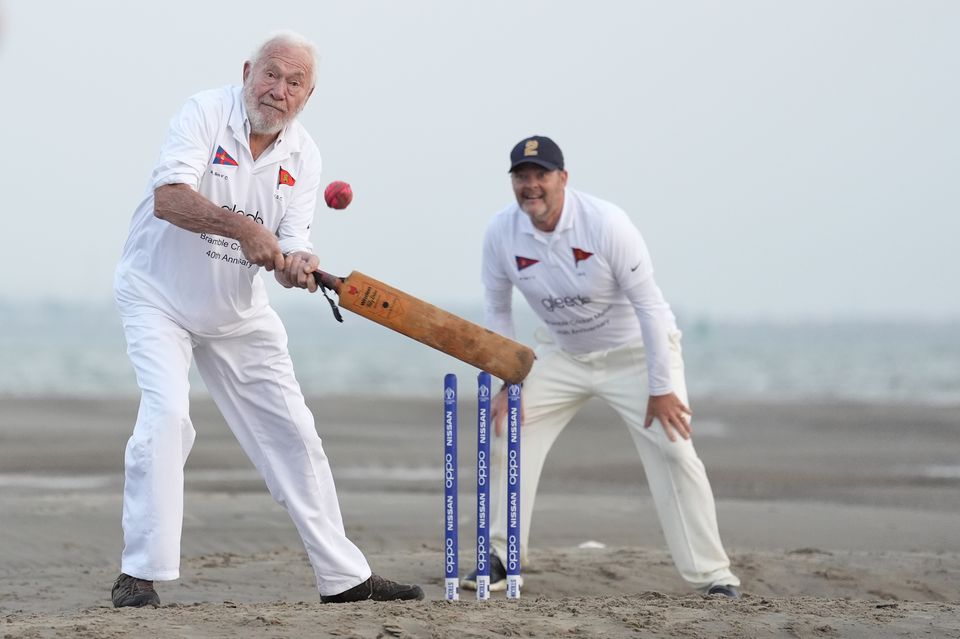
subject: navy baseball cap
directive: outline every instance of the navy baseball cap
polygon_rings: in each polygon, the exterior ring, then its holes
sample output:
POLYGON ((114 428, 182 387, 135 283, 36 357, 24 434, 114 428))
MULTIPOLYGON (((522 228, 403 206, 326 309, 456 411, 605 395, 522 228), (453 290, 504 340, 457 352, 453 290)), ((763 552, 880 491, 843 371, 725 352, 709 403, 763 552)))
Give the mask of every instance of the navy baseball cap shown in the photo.
POLYGON ((564 166, 564 160, 562 152, 557 144, 548 137, 534 135, 521 141, 512 149, 510 156, 511 162, 510 173, 519 165, 526 163, 533 163, 549 170, 562 170, 564 166))

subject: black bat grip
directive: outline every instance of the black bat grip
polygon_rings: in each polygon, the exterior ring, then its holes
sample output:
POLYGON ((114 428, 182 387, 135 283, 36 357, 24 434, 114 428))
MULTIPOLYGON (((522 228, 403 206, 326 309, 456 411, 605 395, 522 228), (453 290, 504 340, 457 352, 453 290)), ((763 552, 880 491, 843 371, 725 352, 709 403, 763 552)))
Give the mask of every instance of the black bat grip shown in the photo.
POLYGON ((345 280, 341 277, 335 276, 320 270, 315 270, 313 274, 318 285, 324 288, 334 291, 339 295, 340 287, 345 280))

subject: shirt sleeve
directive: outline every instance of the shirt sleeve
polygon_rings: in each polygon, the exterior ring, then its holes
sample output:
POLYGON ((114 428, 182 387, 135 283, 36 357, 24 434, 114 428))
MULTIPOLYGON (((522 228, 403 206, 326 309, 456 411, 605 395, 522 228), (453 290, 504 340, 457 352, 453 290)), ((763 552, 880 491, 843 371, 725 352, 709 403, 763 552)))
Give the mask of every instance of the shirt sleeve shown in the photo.
POLYGON ((277 234, 281 251, 285 254, 297 251, 313 252, 313 245, 310 239, 310 231, 314 218, 319 189, 321 182, 321 159, 319 153, 314 147, 304 160, 301 171, 293 188, 292 198, 278 227, 277 234))
POLYGON ((166 137, 161 148, 160 156, 151 178, 153 189, 170 184, 187 184, 196 191, 211 158, 215 133, 214 118, 210 108, 203 105, 198 97, 191 97, 175 116, 171 119, 166 137))
POLYGON ((642 282, 628 289, 622 289, 634 308, 640 323, 642 339, 646 356, 650 391, 651 395, 667 395, 673 391, 670 373, 669 348, 669 323, 667 319, 669 308, 659 288, 651 276, 642 282))
POLYGON ((488 228, 484 238, 481 271, 481 278, 484 289, 484 323, 486 327, 495 332, 511 339, 515 339, 515 327, 512 314, 512 294, 513 284, 504 269, 500 248, 502 244, 499 239, 495 221, 488 228))
POLYGON ((512 314, 512 290, 501 290, 484 288, 484 324, 488 329, 508 338, 515 339, 515 327, 512 314))
POLYGON ((652 261, 644 239, 636 227, 622 211, 617 211, 617 215, 606 240, 609 249, 607 254, 612 271, 626 297, 632 305, 639 320, 648 369, 650 395, 665 395, 673 392, 670 373, 669 334, 671 323, 669 306, 654 279, 652 261))

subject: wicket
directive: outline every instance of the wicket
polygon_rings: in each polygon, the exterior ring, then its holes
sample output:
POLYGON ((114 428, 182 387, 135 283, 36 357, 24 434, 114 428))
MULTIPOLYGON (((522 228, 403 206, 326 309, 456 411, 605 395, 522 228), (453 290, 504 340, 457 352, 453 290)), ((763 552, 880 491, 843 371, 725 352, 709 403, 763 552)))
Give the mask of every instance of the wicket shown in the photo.
POLYGON ((445 518, 444 535, 445 577, 445 598, 452 601, 459 600, 458 524, 457 408, 457 377, 453 374, 447 374, 444 379, 444 504, 445 518))
POLYGON ((508 514, 506 571, 507 575, 507 599, 519 599, 520 557, 520 432, 521 396, 520 385, 515 384, 508 387, 508 433, 507 466, 508 470, 507 493, 508 514))
POLYGON ((488 465, 490 446, 488 431, 491 395, 491 375, 482 371, 478 376, 478 403, 477 426, 478 435, 477 458, 477 546, 476 551, 477 601, 483 601, 489 599, 489 562, 488 507, 489 500, 488 465))
MULTIPOLYGON (((445 599, 451 601, 459 600, 457 424, 458 395, 456 374, 447 374, 444 379, 444 531, 445 599)), ((482 601, 489 599, 490 572, 489 507, 489 462, 490 456, 489 419, 491 407, 491 375, 482 371, 478 376, 477 443, 477 523, 476 554, 477 600, 482 601)), ((520 385, 509 385, 508 390, 507 495, 508 515, 506 567, 507 575, 507 599, 520 599, 519 581, 520 573, 519 549, 520 527, 519 515, 520 487, 520 434, 521 396, 520 385)))

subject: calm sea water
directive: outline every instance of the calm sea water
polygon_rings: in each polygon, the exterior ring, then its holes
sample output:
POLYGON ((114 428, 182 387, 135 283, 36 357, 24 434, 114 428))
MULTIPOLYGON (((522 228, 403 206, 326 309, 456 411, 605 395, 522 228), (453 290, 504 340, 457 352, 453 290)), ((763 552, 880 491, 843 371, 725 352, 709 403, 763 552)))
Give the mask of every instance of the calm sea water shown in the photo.
MULTIPOLYGON (((906 324, 873 322, 801 323, 722 323, 701 321, 682 322, 688 386, 693 397, 720 396, 737 399, 801 400, 818 399, 960 405, 960 322, 906 324)), ((31 396, 55 395, 97 397, 135 395, 137 390, 116 311, 111 304, 13 303, 0 301, 0 395, 31 396)), ((309 394, 357 394, 430 397, 438 394, 444 372, 458 373, 464 391, 472 386, 476 370, 361 318, 345 313, 345 324, 336 324, 325 304, 312 301, 301 305, 278 307, 288 329, 291 351, 302 386, 309 394)), ((537 320, 525 314, 518 321, 521 339, 531 344, 537 320)), ((473 322, 480 320, 480 308, 450 308, 473 322)), ((205 394, 202 382, 194 372, 194 392, 205 394)))

